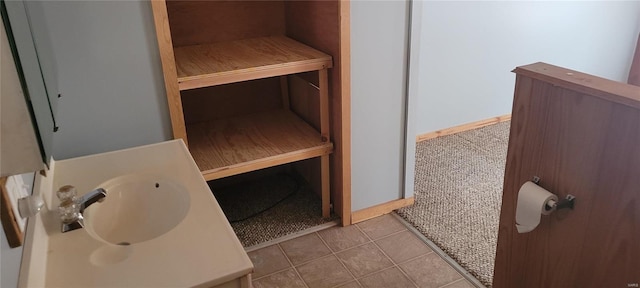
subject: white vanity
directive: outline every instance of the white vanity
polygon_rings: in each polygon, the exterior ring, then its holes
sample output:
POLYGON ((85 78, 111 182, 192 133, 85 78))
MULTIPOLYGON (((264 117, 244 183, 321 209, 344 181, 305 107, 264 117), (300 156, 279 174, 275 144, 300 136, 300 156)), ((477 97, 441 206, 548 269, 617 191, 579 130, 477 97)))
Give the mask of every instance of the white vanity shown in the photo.
POLYGON ((39 176, 33 194, 40 193, 45 202, 45 208, 29 220, 27 230, 19 282, 19 287, 250 287, 250 276, 253 266, 181 139, 157 144, 53 162, 46 176, 39 176), (107 195, 102 203, 96 203, 84 210, 84 228, 62 233, 60 218, 57 211, 59 202, 54 192, 63 185, 74 185, 80 195, 100 187, 107 189, 107 195))

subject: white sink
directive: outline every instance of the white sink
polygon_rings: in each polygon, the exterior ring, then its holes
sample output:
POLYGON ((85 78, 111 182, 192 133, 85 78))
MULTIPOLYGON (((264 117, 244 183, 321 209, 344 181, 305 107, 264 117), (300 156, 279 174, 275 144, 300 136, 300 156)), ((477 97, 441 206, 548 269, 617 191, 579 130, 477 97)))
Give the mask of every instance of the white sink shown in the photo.
POLYGON ((233 283, 247 283, 253 266, 183 142, 175 140, 166 142, 117 151, 52 162, 50 171, 44 176, 38 178, 36 185, 46 204, 42 212, 29 219, 19 282, 19 287, 211 287, 233 283), (63 185, 74 185, 80 195, 101 187, 108 192, 103 202, 93 203, 83 212, 85 228, 62 233, 60 219, 56 212, 59 202, 54 192, 63 185))
POLYGON ((112 179, 97 186, 107 191, 107 197, 100 203, 94 203, 83 212, 85 228, 91 236, 108 243, 120 245, 130 245, 156 238, 168 232, 178 225, 184 218, 189 210, 190 199, 189 194, 185 187, 179 183, 159 175, 128 175, 112 179))

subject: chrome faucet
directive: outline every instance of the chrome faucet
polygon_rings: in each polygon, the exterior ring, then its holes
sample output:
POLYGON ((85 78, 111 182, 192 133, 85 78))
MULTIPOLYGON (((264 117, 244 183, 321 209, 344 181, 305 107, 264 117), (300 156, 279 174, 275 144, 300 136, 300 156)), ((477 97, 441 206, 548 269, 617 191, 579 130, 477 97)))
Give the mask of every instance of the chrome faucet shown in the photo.
POLYGON ((70 185, 65 185, 59 189, 56 193, 61 202, 60 203, 58 209, 62 223, 61 229, 63 233, 85 227, 84 226, 83 215, 84 210, 91 205, 97 202, 102 202, 106 196, 106 190, 102 188, 98 188, 86 194, 79 198, 76 197, 77 192, 75 187, 70 185))
POLYGON ((96 202, 102 202, 106 196, 106 190, 102 188, 98 188, 94 190, 87 193, 80 198, 80 213, 83 213, 85 209, 96 202))

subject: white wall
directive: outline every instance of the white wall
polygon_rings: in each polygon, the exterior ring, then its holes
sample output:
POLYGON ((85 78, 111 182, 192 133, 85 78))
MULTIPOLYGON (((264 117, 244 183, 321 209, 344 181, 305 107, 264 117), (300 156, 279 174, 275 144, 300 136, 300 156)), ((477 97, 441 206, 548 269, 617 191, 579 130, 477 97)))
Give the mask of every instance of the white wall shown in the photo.
POLYGON ((417 135, 445 128, 511 113, 511 109, 515 76, 511 71, 518 66, 540 61, 584 72, 619 81, 626 81, 640 26, 640 1, 616 2, 612 1, 590 2, 557 1, 549 2, 495 1, 490 2, 480 1, 457 2, 425 1, 422 5, 420 76, 420 92, 417 101, 416 129, 417 135))
POLYGON ((58 86, 62 95, 58 102, 57 117, 60 130, 54 134, 53 155, 55 159, 63 159, 163 141, 171 138, 169 117, 161 67, 149 1, 39 1, 48 29, 56 60, 58 86))
POLYGON ((352 212, 393 200, 402 198, 404 168, 406 69, 406 61, 408 18, 408 3, 404 1, 351 1, 351 70, 352 168, 352 212))
POLYGON ((3 229, 1 229, 0 250, 0 287, 5 287, 9 288, 13 287, 17 287, 18 278, 21 260, 22 248, 23 247, 11 248, 9 246, 3 229))

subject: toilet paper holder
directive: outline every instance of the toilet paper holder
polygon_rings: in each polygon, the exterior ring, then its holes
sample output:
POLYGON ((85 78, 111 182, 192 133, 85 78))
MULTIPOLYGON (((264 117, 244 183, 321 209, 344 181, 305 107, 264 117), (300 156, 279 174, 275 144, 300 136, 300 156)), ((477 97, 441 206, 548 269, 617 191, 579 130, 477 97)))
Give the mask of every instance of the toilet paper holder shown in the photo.
MULTIPOLYGON (((570 194, 568 194, 565 198, 565 199, 560 200, 557 202, 550 200, 548 204, 545 205, 545 210, 548 211, 552 210, 555 208, 557 210, 561 209, 568 208, 573 210, 575 203, 575 201, 576 197, 570 194)), ((537 185, 539 185, 540 179, 538 176, 534 176, 532 182, 537 185)))

